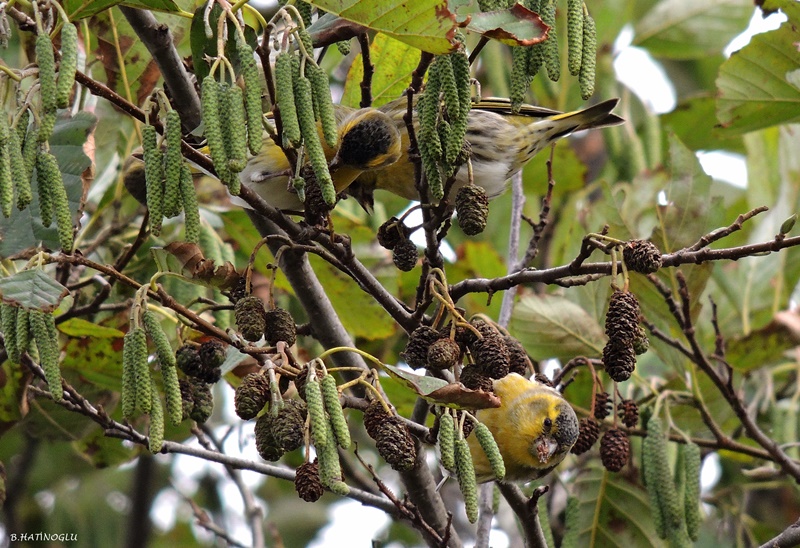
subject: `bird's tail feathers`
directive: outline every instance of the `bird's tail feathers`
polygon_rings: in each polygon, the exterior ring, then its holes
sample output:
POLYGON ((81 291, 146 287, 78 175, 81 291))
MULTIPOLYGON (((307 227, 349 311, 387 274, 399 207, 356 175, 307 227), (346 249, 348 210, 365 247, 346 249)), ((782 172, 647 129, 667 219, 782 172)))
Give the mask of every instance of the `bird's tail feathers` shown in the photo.
POLYGON ((618 125, 626 122, 623 118, 611 113, 619 102, 619 98, 613 98, 594 105, 582 110, 568 112, 551 117, 552 120, 564 120, 569 119, 576 127, 575 131, 608 127, 618 125))

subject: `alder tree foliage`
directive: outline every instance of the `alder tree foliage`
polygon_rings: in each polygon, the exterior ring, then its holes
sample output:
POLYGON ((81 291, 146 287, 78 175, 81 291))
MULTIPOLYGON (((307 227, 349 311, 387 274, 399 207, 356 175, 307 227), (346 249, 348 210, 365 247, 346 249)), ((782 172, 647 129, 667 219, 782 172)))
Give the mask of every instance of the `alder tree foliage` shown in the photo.
POLYGON ((36 532, 76 533, 79 545, 307 545, 326 527, 342 547, 371 537, 377 545, 684 546, 798 545, 800 461, 799 260, 795 222, 800 196, 796 105, 800 99, 800 11, 793 1, 631 0, 481 0, 451 3, 359 0, 343 11, 339 2, 246 3, 139 0, 124 2, 0 2, 0 334, 0 539, 36 532), (531 378, 539 397, 556 403, 553 428, 578 425, 558 440, 571 449, 554 468, 545 442, 522 449, 498 427, 525 435, 552 425, 522 405, 497 418, 501 379, 531 378), (667 113, 619 82, 613 68, 620 35, 662 68, 677 102, 667 113), (697 154, 718 150, 746 160, 747 184, 742 188, 706 175, 697 154), (723 52, 753 17, 775 16, 780 24, 728 56, 723 52), (549 134, 518 122, 551 115, 549 134), (564 119, 528 105, 559 111, 593 110, 564 119), (502 180, 538 151, 503 191, 502 180), (330 511, 344 503, 352 522, 330 511))

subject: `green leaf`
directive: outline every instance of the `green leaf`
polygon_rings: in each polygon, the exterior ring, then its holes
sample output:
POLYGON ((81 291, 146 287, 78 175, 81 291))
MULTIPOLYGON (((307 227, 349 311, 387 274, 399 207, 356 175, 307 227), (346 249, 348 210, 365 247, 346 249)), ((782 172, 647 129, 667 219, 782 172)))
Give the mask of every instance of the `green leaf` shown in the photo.
POLYGON ((766 12, 774 11, 779 9, 787 16, 790 22, 796 24, 794 25, 800 24, 800 4, 795 0, 765 0, 761 6, 763 11, 766 12))
POLYGON ((720 136, 715 128, 717 124, 716 110, 717 106, 717 99, 710 93, 692 97, 680 102, 672 112, 662 115, 661 120, 664 130, 675 133, 680 140, 690 149, 694 151, 703 150, 715 150, 722 149, 735 152, 744 152, 744 147, 740 138, 726 138, 720 136))
POLYGON ((52 312, 69 292, 65 287, 39 269, 31 269, 0 279, 0 292, 3 302, 30 309, 42 310, 46 312, 52 312))
POLYGON ((91 16, 99 13, 117 5, 124 5, 134 8, 166 12, 180 12, 181 10, 177 4, 171 0, 65 0, 63 4, 70 20, 73 21, 91 16))
POLYGON ((726 341, 726 359, 736 370, 744 372, 749 371, 773 364, 784 359, 784 353, 800 343, 800 322, 795 314, 788 312, 778 312, 770 323, 762 328, 726 341))
POLYGON ((659 218, 661 225, 660 230, 656 230, 653 236, 653 240, 663 252, 672 252, 693 244, 704 234, 726 223, 720 198, 712 198, 710 194, 712 180, 703 170, 694 153, 690 150, 674 135, 669 136, 669 164, 671 175, 664 191, 666 195, 666 205, 662 206, 659 218))
POLYGON ((529 46, 541 42, 545 37, 546 26, 538 15, 525 7, 519 2, 508 9, 485 12, 473 12, 466 29, 479 33, 488 38, 494 39, 511 46, 529 46))
POLYGON ((727 136, 736 135, 778 124, 800 121, 800 54, 796 45, 800 40, 800 30, 788 22, 775 31, 756 35, 747 46, 735 53, 722 65, 717 81, 719 96, 717 104, 717 116, 723 127, 721 134, 727 136))
POLYGON ((645 48, 654 56, 676 59, 692 59, 699 58, 719 52, 737 35, 745 29, 753 13, 753 4, 748 0, 665 0, 657 4, 636 24, 633 45, 645 48))
POLYGON ((368 27, 373 30, 382 32, 415 48, 435 54, 448 53, 454 49, 455 16, 441 0, 362 0, 316 0, 310 3, 345 19, 368 27))
POLYGON ((326 293, 344 326, 353 336, 371 340, 378 340, 387 338, 394 334, 396 326, 389 315, 370 297, 362 291, 353 291, 352 281, 328 263, 319 261, 314 257, 310 257, 312 264, 326 293))
POLYGON ((60 324, 59 325, 59 330, 66 335, 72 337, 118 338, 122 338, 125 334, 120 330, 96 324, 81 318, 72 318, 60 324))
MULTIPOLYGON (((409 85, 411 74, 419 62, 419 54, 417 49, 405 43, 394 39, 384 34, 378 34, 370 45, 370 54, 374 69, 371 89, 373 98, 373 106, 378 107, 399 97, 409 85)), ((360 86, 363 75, 363 64, 359 61, 352 63, 346 79, 341 104, 358 108, 361 100, 361 90, 360 86)))
POLYGON ((605 342, 604 329, 588 314, 583 309, 566 298, 549 295, 526 295, 519 300, 513 312, 509 329, 510 333, 519 340, 534 359, 539 360, 554 358, 566 361, 577 356, 599 357, 605 342))
POLYGON ((578 475, 574 483, 575 493, 579 500, 579 531, 577 546, 601 546, 611 548, 625 548, 637 546, 665 547, 666 543, 657 536, 651 517, 648 497, 643 487, 627 480, 623 474, 613 474, 595 466, 578 475))
MULTIPOLYGON (((50 143, 50 151, 57 158, 68 197, 70 211, 74 220, 83 198, 84 190, 81 174, 91 165, 91 161, 84 152, 83 147, 89 134, 94 128, 98 118, 90 112, 82 111, 72 117, 62 114, 57 121, 50 143)), ((39 204, 35 169, 31 184, 34 190, 32 203, 23 211, 13 208, 11 218, 0 218, 0 233, 3 237, 0 241, 0 257, 6 257, 39 245, 53 249, 61 248, 55 223, 48 228, 43 226, 39 216, 39 204)))

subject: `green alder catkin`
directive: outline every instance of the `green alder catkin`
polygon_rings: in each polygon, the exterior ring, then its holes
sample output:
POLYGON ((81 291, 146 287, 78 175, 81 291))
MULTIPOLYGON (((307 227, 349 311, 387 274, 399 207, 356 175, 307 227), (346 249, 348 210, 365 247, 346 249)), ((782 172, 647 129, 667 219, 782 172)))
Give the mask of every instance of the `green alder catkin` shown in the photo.
POLYGON ((295 95, 293 81, 292 53, 282 52, 276 57, 274 71, 276 95, 276 103, 280 113, 284 142, 296 147, 300 145, 302 138, 295 101, 295 95))
POLYGON ((175 354, 156 314, 151 310, 145 310, 142 315, 142 322, 146 333, 153 342, 155 347, 157 356, 161 367, 175 367, 176 363, 175 354))
POLYGON ((31 174, 27 169, 22 154, 20 138, 18 131, 12 131, 9 137, 9 157, 11 174, 16 186, 16 205, 19 210, 23 210, 31 203, 32 199, 31 174))
POLYGON ((700 488, 701 454, 699 446, 694 443, 688 443, 684 450, 686 481, 684 491, 684 507, 687 530, 689 538, 693 541, 698 540, 699 529, 701 520, 700 509, 700 488))
POLYGON ((333 376, 328 374, 323 377, 320 381, 322 397, 327 412, 329 417, 331 428, 340 447, 347 450, 351 444, 351 440, 348 426, 344 416, 338 393, 336 382, 333 376))
POLYGON ((48 142, 54 130, 57 116, 55 109, 50 111, 47 111, 41 114, 39 130, 36 135, 38 144, 42 144, 48 142))
POLYGON ((417 138, 422 166, 425 174, 430 192, 433 199, 438 201, 443 195, 443 188, 438 163, 443 154, 442 145, 438 130, 440 106, 439 94, 442 86, 442 76, 435 64, 430 69, 426 90, 418 102, 417 106, 419 115, 420 126, 417 138))
POLYGON ((59 67, 58 79, 56 85, 56 103, 59 108, 66 108, 68 105, 70 93, 74 84, 77 67, 78 51, 78 36, 76 27, 70 23, 65 23, 61 31, 61 59, 59 67))
POLYGON ((459 116, 460 108, 460 103, 459 96, 452 64, 449 55, 439 55, 434 58, 435 67, 430 70, 436 70, 440 73, 442 93, 444 101, 444 106, 448 115, 449 119, 453 120, 459 116))
POLYGON ((192 174, 188 166, 184 163, 181 167, 180 180, 180 191, 183 209, 185 215, 184 219, 185 241, 195 243, 199 243, 200 237, 200 221, 199 208, 195 189, 192 174))
POLYGON ((585 101, 590 98, 594 92, 596 69, 597 39, 595 22, 587 10, 585 10, 583 24, 582 59, 579 74, 579 85, 582 97, 585 101))
POLYGON ((247 154, 248 146, 245 131, 244 133, 245 121, 244 92, 238 85, 234 84, 228 88, 226 104, 227 104, 227 116, 225 117, 224 134, 229 147, 228 152, 228 161, 230 170, 236 174, 243 170, 247 163, 247 154))
POLYGON ((37 36, 35 44, 35 50, 36 58, 39 69, 40 92, 42 108, 43 112, 55 112, 56 106, 56 81, 55 60, 53 50, 53 45, 50 36, 45 32, 40 32, 37 36))
POLYGON ((338 453, 334 439, 334 434, 331 425, 326 422, 327 433, 326 434, 327 443, 319 445, 315 441, 319 465, 319 475, 321 483, 328 488, 335 494, 342 496, 348 495, 350 490, 348 485, 342 481, 342 476, 338 453))
POLYGON ((148 435, 148 440, 149 450, 154 454, 159 453, 162 449, 164 438, 164 416, 163 409, 156 385, 155 380, 151 379, 149 393, 151 401, 150 421, 148 435))
POLYGON ((162 363, 161 371, 165 394, 167 417, 168 415, 170 423, 174 426, 179 426, 183 419, 182 412, 182 401, 178 376, 176 367, 165 367, 162 363))
POLYGON ((656 503, 652 510, 657 531, 662 538, 666 538, 684 529, 684 518, 680 502, 674 487, 674 481, 670 470, 667 449, 667 442, 664 436, 660 420, 655 416, 649 420, 647 427, 648 434, 644 443, 643 452, 646 486, 651 500, 651 504, 656 503), (657 516, 660 512, 660 524, 657 516))
POLYGON ((315 376, 313 379, 309 378, 305 385, 305 393, 312 435, 315 446, 325 446, 329 441, 327 438, 328 425, 319 382, 315 376))
POLYGON ((318 134, 313 111, 312 88, 310 81, 305 76, 301 76, 294 81, 296 110, 305 146, 305 151, 319 185, 323 198, 327 204, 332 205, 336 204, 336 191, 328 169, 328 163, 318 134))
POLYGON ((476 423, 474 429, 477 439, 489 462, 496 479, 501 481, 505 476, 506 471, 501 453, 491 432, 485 424, 481 423, 476 423))
POLYGON ((145 173, 147 208, 148 206, 150 228, 153 235, 158 237, 161 229, 164 210, 164 172, 162 158, 162 153, 158 146, 156 127, 146 124, 142 129, 142 137, 143 157, 145 173))
POLYGON ((40 158, 46 153, 39 146, 35 157, 37 176, 37 191, 39 206, 39 212, 41 221, 44 227, 50 227, 53 219, 53 186, 58 183, 54 174, 48 169, 49 165, 46 161, 40 162, 40 158))
POLYGON ((583 0, 567 0, 567 26, 568 56, 568 64, 569 72, 575 76, 579 74, 582 63, 582 52, 584 37, 583 26, 584 22, 583 5, 583 0))
POLYGON ((137 367, 135 357, 135 353, 133 340, 136 336, 133 330, 129 330, 125 335, 123 341, 122 367, 121 394, 121 404, 123 417, 126 419, 132 419, 135 413, 137 384, 136 383, 136 371, 137 367))
POLYGON ((49 390, 55 402, 60 402, 63 397, 63 392, 58 357, 59 352, 58 343, 58 334, 56 329, 53 315, 39 310, 30 311, 31 329, 39 351, 41 366, 44 371, 49 390))
POLYGON ((313 92, 314 103, 317 107, 319 119, 323 132, 323 136, 327 145, 331 147, 336 147, 338 140, 338 131, 333 104, 331 99, 330 90, 330 86, 327 74, 324 70, 317 66, 306 64, 306 73, 311 83, 313 92))
POLYGON ((454 167, 462 150, 468 125, 469 115, 471 108, 471 87, 468 58, 464 50, 460 50, 448 55, 453 71, 458 93, 460 110, 455 117, 450 119, 451 130, 445 142, 446 156, 447 163, 454 167))
POLYGON ((30 128, 27 133, 22 146, 22 155, 27 177, 29 181, 32 176, 37 154, 39 149, 38 134, 39 136, 40 127, 34 124, 30 128))
POLYGON ((567 500, 565 513, 564 534, 562 538, 561 548, 577 548, 580 529, 579 518, 579 498, 570 495, 567 500))
POLYGON ((29 313, 25 308, 19 307, 16 312, 17 317, 16 320, 16 346, 20 354, 29 351, 30 343, 30 338, 29 313))
POLYGON ((518 113, 523 103, 530 84, 530 77, 528 73, 528 49, 520 46, 511 48, 512 56, 512 64, 510 82, 510 96, 512 113, 518 113))
POLYGON ((73 234, 72 217, 70 212, 68 199, 57 159, 50 153, 41 149, 37 157, 37 176, 39 181, 40 205, 42 201, 42 182, 48 194, 49 205, 55 213, 60 245, 63 251, 70 251, 73 244, 73 234))
POLYGON ((251 154, 256 155, 261 149, 263 145, 263 122, 262 99, 262 89, 260 75, 254 59, 253 50, 248 43, 237 38, 237 51, 240 60, 241 74, 245 84, 244 95, 244 102, 247 124, 248 147, 251 154))
POLYGON ((2 330, 6 352, 12 363, 20 363, 20 350, 17 343, 17 308, 7 304, 0 304, 0 330, 2 330))
POLYGON ((142 327, 134 327, 127 334, 131 336, 125 340, 125 344, 129 346, 134 366, 135 398, 135 406, 142 413, 149 414, 151 405, 150 388, 150 374, 147 359, 147 350, 146 333, 142 327))
POLYGON ((556 23, 556 0, 547 0, 541 13, 542 19, 550 28, 547 40, 541 45, 543 49, 544 59, 544 63, 547 70, 547 75, 550 80, 555 82, 559 80, 560 76, 560 59, 556 23))
MULTIPOLYGON (((0 147, 0 210, 5 218, 10 217, 12 212, 14 199, 14 181, 12 177, 10 158, 10 154, 8 142, 4 142, 0 147)), ((0 118, 5 118, 4 114, 0 113, 0 118)))
POLYGON ((543 536, 545 540, 546 546, 551 547, 549 546, 556 547, 552 531, 548 513, 547 497, 540 496, 537 502, 537 509, 539 521, 543 536))
POLYGON ((478 516, 478 497, 477 482, 474 469, 474 465, 469 450, 468 444, 466 440, 462 438, 456 440, 454 446, 454 450, 456 473, 460 488, 465 501, 465 508, 467 517, 470 523, 476 523, 478 516))
POLYGON ((169 219, 180 214, 182 210, 182 205, 180 193, 180 172, 183 161, 181 150, 181 142, 182 134, 180 116, 176 110, 170 110, 166 115, 164 127, 164 138, 166 145, 166 150, 163 156, 163 171, 164 177, 163 190, 163 215, 169 219))
POLYGON ((7 114, 5 112, 0 114, 0 145, 7 145, 9 137, 11 131, 13 131, 10 127, 7 114))
POLYGON ((438 442, 440 454, 440 462, 445 469, 451 472, 455 472, 454 448, 455 438, 455 423, 452 415, 448 412, 443 412, 439 420, 438 442))
MULTIPOLYGON (((299 0, 296 2, 296 6, 305 26, 310 26, 312 22, 311 20, 312 16, 312 10, 313 6, 308 2, 303 0, 299 0)), ((314 50, 308 52, 310 56, 314 50)))
POLYGON ((351 51, 351 44, 349 40, 342 41, 336 42, 336 46, 340 54, 344 57, 348 56, 351 51))
POLYGON ((656 453, 660 450, 659 443, 656 438, 661 437, 661 425, 657 418, 653 416, 647 424, 647 435, 643 441, 642 462, 645 484, 649 499, 649 502, 655 530, 659 538, 666 539, 666 530, 664 518, 661 508, 657 484, 659 480, 658 477, 658 466, 657 461, 659 457, 656 453))
POLYGON ((217 83, 212 75, 207 75, 202 82, 202 94, 201 99, 202 117, 205 128, 205 134, 214 167, 220 181, 228 187, 234 177, 229 168, 225 142, 223 135, 220 107, 220 100, 217 83))

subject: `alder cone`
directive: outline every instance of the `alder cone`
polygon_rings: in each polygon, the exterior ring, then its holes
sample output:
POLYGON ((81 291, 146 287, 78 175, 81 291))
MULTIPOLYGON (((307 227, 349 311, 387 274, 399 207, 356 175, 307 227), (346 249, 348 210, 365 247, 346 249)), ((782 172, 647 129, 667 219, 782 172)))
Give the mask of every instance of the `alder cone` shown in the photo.
POLYGON ((578 438, 571 450, 572 453, 578 455, 585 453, 595 444, 599 436, 600 429, 597 420, 592 417, 587 417, 579 421, 579 433, 578 438))
POLYGON ((630 450, 630 443, 626 433, 617 429, 610 429, 602 436, 600 444, 600 455, 603 466, 608 470, 612 472, 619 472, 625 465, 628 461, 630 450))

